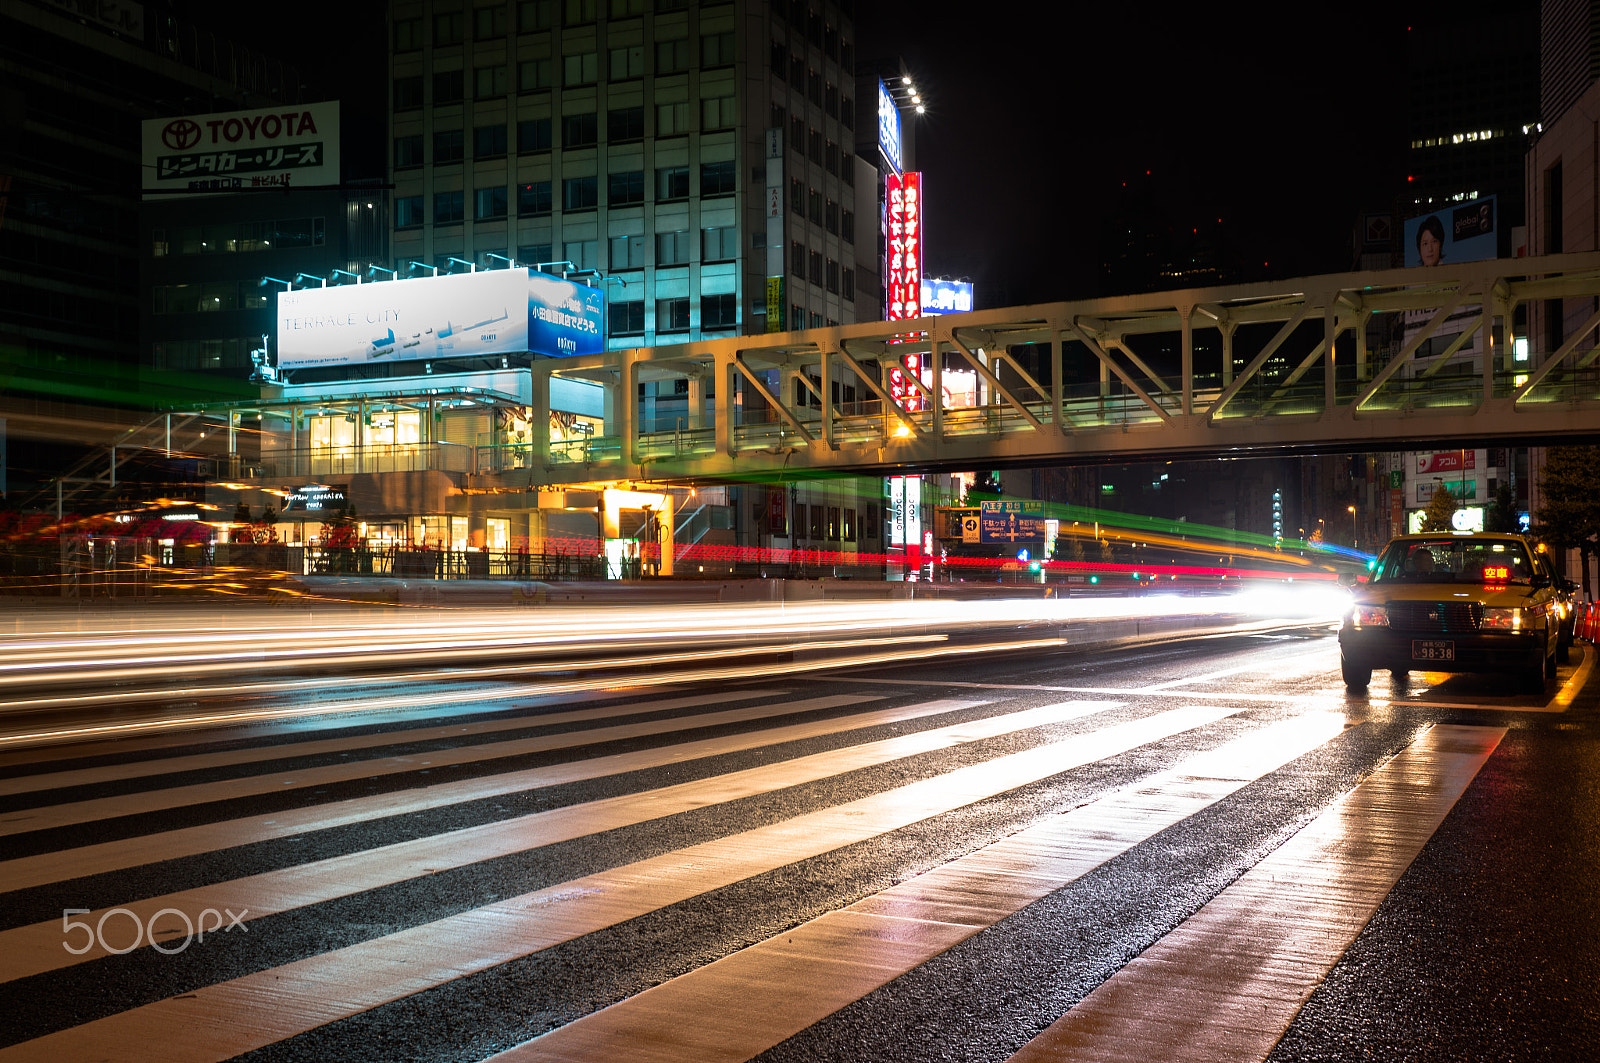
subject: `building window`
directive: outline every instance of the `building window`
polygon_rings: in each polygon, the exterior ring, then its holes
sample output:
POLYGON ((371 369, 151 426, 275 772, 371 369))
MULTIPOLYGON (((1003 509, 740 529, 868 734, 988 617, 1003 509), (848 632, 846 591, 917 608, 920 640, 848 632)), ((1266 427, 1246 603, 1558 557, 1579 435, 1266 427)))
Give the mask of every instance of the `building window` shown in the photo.
POLYGON ((739 249, 736 226, 726 226, 724 227, 709 227, 702 230, 702 262, 732 261, 737 258, 739 249))
POLYGON ((661 332, 687 331, 690 327, 689 299, 685 298, 657 299, 656 306, 656 331, 661 332))
POLYGON ((465 13, 460 11, 435 13, 433 22, 434 32, 434 45, 438 47, 456 45, 463 42, 465 27, 465 13))
POLYGON ((609 15, 613 19, 637 16, 643 15, 646 5, 645 0, 610 0, 609 15))
POLYGON ((563 141, 563 148, 571 148, 590 147, 596 145, 598 141, 597 115, 593 113, 588 114, 568 115, 562 117, 563 141))
POLYGON ((421 227, 424 221, 423 214, 423 196, 417 196, 396 197, 395 202, 395 224, 397 229, 421 227))
POLYGON ((658 41, 655 48, 656 63, 655 73, 659 76, 683 72, 689 68, 691 60, 690 44, 687 38, 658 41))
POLYGON ((839 263, 832 259, 827 259, 825 268, 826 287, 829 292, 838 294, 840 290, 840 270, 839 263))
POLYGON ((507 66, 502 65, 475 68, 474 74, 474 95, 477 100, 507 95, 508 89, 507 66))
POLYGON ((771 42, 770 46, 769 63, 773 74, 781 80, 787 79, 788 54, 786 46, 781 42, 776 40, 771 42))
POLYGON ((518 149, 520 153, 528 153, 548 151, 552 148, 552 122, 550 118, 542 118, 522 120, 518 124, 518 149))
POLYGON ((612 335, 642 334, 645 330, 645 304, 642 300, 626 302, 612 302, 608 307, 608 332, 612 335))
POLYGON ((801 242, 791 242, 790 270, 795 276, 803 278, 805 274, 806 256, 805 249, 801 242))
POLYGON ((856 509, 847 507, 843 511, 842 535, 843 541, 852 543, 856 542, 856 509))
POLYGON ((537 267, 551 264, 552 248, 548 243, 540 245, 522 245, 517 248, 517 260, 537 267))
POLYGON ((805 208, 804 192, 805 188, 803 180, 799 178, 790 178, 789 200, 791 212, 804 218, 805 208))
POLYGON ((825 139, 820 131, 811 128, 808 133, 809 155, 811 161, 820 165, 824 160, 824 149, 825 139))
POLYGON ((855 271, 851 268, 844 268, 842 271, 842 293, 844 300, 853 301, 855 297, 855 271))
POLYGON ((464 211, 464 193, 460 191, 440 192, 434 194, 434 225, 442 225, 462 222, 464 211))
POLYGON ((823 256, 820 252, 812 251, 809 255, 809 280, 814 284, 819 286, 823 285, 823 256))
POLYGON ((690 132, 689 121, 689 106, 687 102, 677 102, 656 105, 656 136, 680 135, 690 132))
POLYGON ((565 0, 565 10, 564 23, 569 26, 583 25, 595 22, 598 16, 598 0, 565 0))
POLYGON ((827 522, 826 529, 827 539, 836 540, 840 538, 841 524, 840 516, 841 512, 840 507, 831 506, 827 508, 827 522))
POLYGON ((567 211, 593 209, 598 205, 598 182, 595 176, 567 178, 563 182, 563 208, 567 211))
POLYGON ((656 234, 656 265, 661 266, 686 265, 690 260, 689 231, 675 231, 656 234))
POLYGON ((423 29, 422 18, 397 19, 394 26, 394 49, 398 53, 417 51, 423 47, 423 29))
MULTIPOLYGON (((854 107, 853 98, 849 96, 841 96, 841 123, 848 129, 854 130, 854 107)), ((852 166, 847 162, 844 168, 847 174, 852 170, 852 166)))
POLYGON ((843 210, 841 220, 841 233, 845 241, 853 243, 855 234, 855 216, 853 212, 849 210, 843 210))
POLYGON ((475 8, 473 13, 474 23, 474 39, 481 41, 492 40, 506 36, 507 29, 506 8, 502 3, 493 5, 475 8))
POLYGON ((548 181, 522 183, 518 187, 518 217, 549 215, 552 211, 552 184, 548 181))
POLYGON ((631 46, 610 49, 608 67, 611 81, 638 79, 644 77, 644 63, 643 56, 644 50, 642 46, 631 46))
POLYGON ((580 270, 591 269, 598 269, 598 240, 584 240, 567 242, 562 246, 566 260, 572 263, 575 268, 580 270))
POLYGON ((479 159, 502 157, 506 154, 507 144, 507 127, 501 124, 474 127, 474 158, 479 159))
POLYGON ((820 505, 809 505, 809 539, 818 540, 824 539, 825 524, 824 507, 820 505))
POLYGON ((830 233, 838 234, 839 230, 839 207, 836 201, 829 199, 825 202, 824 212, 825 226, 830 233))
POLYGON ((735 59, 735 37, 732 31, 722 33, 702 35, 701 40, 701 67, 706 68, 733 66, 735 59))
POLYGON ((727 161, 703 163, 701 167, 701 197, 708 197, 732 194, 735 190, 736 173, 735 164, 731 159, 727 161))
POLYGON ((839 92, 836 86, 828 82, 825 86, 824 99, 824 108, 827 115, 836 119, 839 115, 839 92))
POLYGON ((591 52, 572 55, 568 55, 563 58, 563 84, 568 87, 592 85, 598 81, 598 53, 591 52))
POLYGON ((789 327, 791 331, 798 331, 805 329, 805 313, 804 308, 796 304, 792 304, 790 308, 790 320, 789 327))
POLYGON ((824 218, 824 196, 815 189, 810 189, 808 193, 809 211, 810 220, 815 224, 822 225, 824 218))
POLYGON ((702 130, 732 129, 737 123, 737 113, 735 97, 727 96, 701 100, 702 112, 702 130))
POLYGON ((421 76, 395 78, 393 85, 394 109, 398 112, 422 109, 423 105, 423 84, 421 76))
POLYGON ((396 169, 402 169, 416 167, 423 165, 423 140, 421 134, 413 134, 394 138, 394 165, 396 169))
POLYGON ((432 79, 433 101, 435 105, 442 105, 460 103, 463 98, 463 72, 459 70, 435 72, 432 79))
POLYGON ((731 293, 703 296, 701 300, 701 330, 733 328, 737 326, 737 295, 731 293))
POLYGON ((607 140, 610 144, 641 140, 644 136, 644 111, 642 106, 608 110, 607 140))
POLYGON ((548 58, 520 61, 518 67, 518 84, 520 92, 547 90, 554 86, 554 59, 548 58))
POLYGON ((789 148, 795 152, 803 154, 805 149, 805 134, 806 128, 804 120, 800 115, 793 115, 790 120, 790 131, 789 148))
POLYGON ((518 4, 518 28, 521 33, 542 31, 554 28, 556 21, 556 0, 522 0, 518 4))
MULTIPOLYGON (((617 270, 642 268, 648 265, 648 241, 643 235, 611 236, 609 243, 610 267, 613 271, 617 270)), ((642 309, 639 327, 642 329, 642 309)))
POLYGON ((669 201, 687 199, 689 195, 689 171, 686 166, 656 169, 656 200, 661 201, 669 201))
POLYGON ((608 178, 608 205, 613 207, 643 203, 645 199, 644 176, 643 171, 626 172, 610 174, 608 178))
POLYGON ((438 131, 434 133, 433 157, 434 165, 462 162, 464 145, 463 130, 452 130, 438 131))
POLYGON ((477 189, 475 193, 475 202, 474 219, 480 221, 506 218, 507 214, 507 194, 504 186, 477 189))
POLYGON ((818 312, 811 312, 809 315, 809 327, 813 329, 824 327, 824 316, 818 312))
POLYGON ((838 145, 831 140, 826 140, 824 149, 825 167, 830 174, 838 175, 840 162, 840 151, 838 145))
POLYGON ((790 60, 790 70, 789 81, 798 92, 805 84, 806 65, 802 58, 791 55, 790 60))

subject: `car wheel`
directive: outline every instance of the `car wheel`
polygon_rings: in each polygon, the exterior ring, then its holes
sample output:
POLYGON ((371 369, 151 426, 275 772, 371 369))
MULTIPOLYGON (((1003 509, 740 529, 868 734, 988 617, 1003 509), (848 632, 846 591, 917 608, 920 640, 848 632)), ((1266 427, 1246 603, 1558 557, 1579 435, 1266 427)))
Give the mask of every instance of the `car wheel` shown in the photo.
POLYGON ((1361 667, 1356 665, 1347 658, 1341 657, 1341 671, 1343 680, 1348 689, 1359 691, 1366 689, 1369 685, 1372 671, 1370 667, 1361 667))

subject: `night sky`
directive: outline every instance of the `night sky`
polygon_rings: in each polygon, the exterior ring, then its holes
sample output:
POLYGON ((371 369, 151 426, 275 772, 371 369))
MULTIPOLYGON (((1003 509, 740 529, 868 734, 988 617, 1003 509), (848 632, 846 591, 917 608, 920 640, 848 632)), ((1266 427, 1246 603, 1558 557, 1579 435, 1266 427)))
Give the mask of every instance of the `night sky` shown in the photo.
POLYGON ((982 4, 860 5, 860 57, 904 61, 930 104, 917 133, 917 163, 925 173, 928 273, 973 278, 980 308, 1115 294, 1099 291, 1098 264, 1123 196, 1155 215, 1154 224, 1198 228, 1221 221, 1221 242, 1248 280, 1349 270, 1357 211, 1391 206, 1404 178, 1406 18, 1398 6, 1360 3, 1333 8, 1208 4, 1181 13, 1146 4, 991 5, 988 10, 1015 13, 981 22, 982 4), (917 13, 910 27, 899 11, 917 13))

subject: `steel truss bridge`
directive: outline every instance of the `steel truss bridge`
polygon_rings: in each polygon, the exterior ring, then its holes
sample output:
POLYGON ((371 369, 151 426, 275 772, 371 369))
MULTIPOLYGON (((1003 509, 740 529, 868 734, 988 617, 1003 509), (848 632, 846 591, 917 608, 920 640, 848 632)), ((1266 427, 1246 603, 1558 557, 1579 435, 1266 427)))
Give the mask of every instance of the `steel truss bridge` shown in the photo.
POLYGON ((1331 275, 722 339, 535 362, 533 406, 547 408, 552 377, 599 383, 606 391, 604 431, 564 440, 540 433, 503 471, 516 467, 532 483, 699 480, 1172 459, 1338 450, 1376 450, 1600 438, 1600 252, 1331 275), (643 384, 666 381, 681 402, 640 401, 643 384), (1553 350, 1541 342, 1549 314, 1561 314, 1565 338, 1553 350), (1523 353, 1517 336, 1535 337, 1523 353))

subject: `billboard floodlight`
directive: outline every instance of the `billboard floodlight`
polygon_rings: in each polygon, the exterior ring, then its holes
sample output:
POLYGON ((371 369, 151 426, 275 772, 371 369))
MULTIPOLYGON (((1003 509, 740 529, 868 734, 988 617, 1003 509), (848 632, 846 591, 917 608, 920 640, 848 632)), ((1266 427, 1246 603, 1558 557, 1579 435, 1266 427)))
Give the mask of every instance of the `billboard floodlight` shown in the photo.
POLYGON ((494 259, 502 261, 506 263, 508 268, 517 268, 517 264, 515 260, 506 256, 493 253, 485 253, 485 258, 490 259, 494 259))
POLYGON ((541 272, 551 272, 547 267, 563 266, 568 268, 562 271, 562 276, 565 277, 568 271, 575 271, 577 268, 575 263, 566 260, 538 263, 536 268, 541 272))
POLYGON ((263 276, 260 280, 258 286, 265 286, 269 283, 274 283, 283 284, 287 290, 293 291, 293 282, 279 278, 268 276, 263 276))
POLYGON ((431 269, 434 276, 438 276, 438 267, 435 265, 431 265, 414 260, 409 262, 409 266, 408 270, 414 270, 418 268, 422 268, 431 269))
POLYGON ((301 272, 296 275, 296 282, 308 279, 319 281, 321 287, 326 287, 327 283, 327 279, 322 277, 301 272))
POLYGON ((378 272, 388 273, 392 279, 396 279, 398 274, 396 270, 377 266, 374 264, 369 264, 368 271, 368 276, 371 276, 378 272))
POLYGON ((447 260, 452 264, 456 264, 467 265, 469 268, 469 272, 476 272, 476 263, 455 257, 451 257, 447 260))
POLYGON ((362 279, 359 274, 341 269, 335 269, 331 272, 334 276, 343 275, 354 278, 357 284, 361 283, 362 279))

